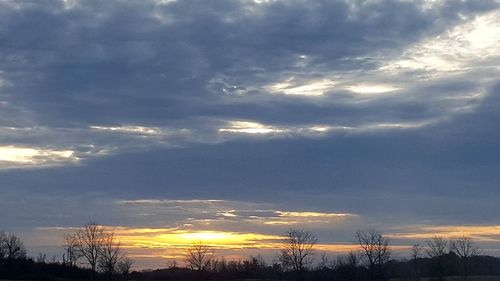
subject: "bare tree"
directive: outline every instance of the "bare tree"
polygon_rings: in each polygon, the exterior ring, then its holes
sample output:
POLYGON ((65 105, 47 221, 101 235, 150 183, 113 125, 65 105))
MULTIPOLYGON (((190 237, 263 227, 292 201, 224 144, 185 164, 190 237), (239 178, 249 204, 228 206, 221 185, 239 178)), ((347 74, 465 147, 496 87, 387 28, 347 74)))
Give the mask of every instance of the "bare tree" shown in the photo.
POLYGON ((424 249, 419 243, 414 243, 416 244, 412 245, 411 252, 411 259, 415 261, 416 260, 421 257, 422 253, 424 249))
POLYGON ((170 260, 172 261, 168 261, 167 264, 167 268, 171 269, 175 269, 178 268, 178 262, 175 260, 170 260))
POLYGON ((121 258, 117 265, 117 269, 118 273, 123 275, 127 275, 129 274, 134 262, 133 261, 132 259, 124 257, 125 258, 121 258))
POLYGON ((423 248, 419 243, 417 243, 413 245, 411 249, 411 259, 413 266, 413 271, 415 278, 416 281, 420 280, 420 273, 418 265, 418 259, 421 258, 422 253, 424 249, 423 248))
POLYGON ((441 237, 435 237, 425 243, 427 243, 427 254, 432 261, 432 268, 436 277, 440 280, 444 280, 445 271, 444 264, 444 257, 447 253, 448 241, 441 237))
POLYGON ((96 271, 102 246, 105 238, 104 231, 103 227, 94 222, 90 222, 80 229, 76 231, 75 235, 77 240, 76 247, 77 252, 80 256, 84 258, 86 262, 90 267, 92 271, 92 280, 96 281, 96 271))
POLYGON ((292 229, 287 232, 286 237, 283 242, 283 249, 281 250, 280 259, 284 267, 290 268, 294 271, 299 272, 305 271, 312 262, 313 248, 317 241, 316 237, 311 233, 307 231, 298 229, 292 229))
POLYGON ((63 260, 63 264, 70 266, 70 267, 75 266, 77 261, 80 256, 78 252, 78 239, 77 235, 71 234, 65 234, 64 237, 64 249, 63 260))
POLYGON ((336 265, 335 267, 349 266, 350 267, 356 267, 359 265, 360 261, 360 257, 359 253, 354 251, 351 251, 344 255, 337 256, 335 263, 336 265))
POLYGON ((26 258, 26 249, 22 241, 19 237, 12 233, 6 234, 2 232, 0 234, 0 253, 3 258, 12 259, 21 259, 26 258))
POLYGON ((353 251, 349 251, 346 256, 346 261, 349 266, 351 266, 355 267, 359 265, 360 261, 360 257, 359 252, 353 251))
POLYGON ((360 257, 359 252, 351 251, 345 255, 337 256, 335 264, 335 269, 340 275, 342 280, 348 281, 352 281, 359 280, 358 275, 359 275, 357 271, 360 261, 360 257))
POLYGON ((330 269, 334 268, 331 266, 334 264, 332 260, 328 257, 327 253, 323 252, 320 256, 320 260, 317 267, 318 270, 330 269))
POLYGON ((92 280, 96 280, 98 269, 107 274, 110 280, 113 274, 118 271, 119 261, 122 268, 126 267, 128 272, 132 264, 132 261, 121 255, 120 243, 115 240, 114 232, 106 231, 104 227, 94 222, 91 222, 76 230, 74 233, 65 234, 64 239, 64 246, 65 252, 63 256, 63 263, 70 266, 75 266, 78 259, 83 259, 83 262, 89 266, 92 272, 92 280))
POLYGON ((4 231, 0 231, 0 259, 2 259, 6 257, 7 253, 5 243, 6 239, 6 235, 4 231))
POLYGON ((47 262, 47 258, 46 254, 40 253, 38 253, 38 257, 37 255, 35 262, 36 260, 36 264, 37 263, 45 264, 47 262))
POLYGON ((456 255, 460 257, 462 264, 463 273, 464 279, 466 281, 468 280, 468 271, 469 261, 471 257, 479 255, 480 251, 471 238, 465 236, 455 240, 450 241, 450 248, 456 255))
POLYGON ((105 233, 102 239, 102 243, 99 248, 98 265, 99 269, 107 275, 110 280, 112 279, 112 275, 116 272, 118 263, 120 259, 120 243, 115 241, 114 237, 114 233, 105 233))
POLYGON ((370 275, 370 280, 376 280, 374 278, 385 279, 385 275, 383 269, 384 266, 390 258, 391 252, 389 245, 389 239, 385 237, 382 232, 375 230, 361 230, 356 232, 355 236, 359 245, 362 249, 361 254, 368 262, 369 269, 370 275))
POLYGON ((448 245, 448 241, 441 237, 435 237, 430 240, 427 241, 427 246, 428 246, 427 250, 426 250, 429 257, 432 258, 441 256, 446 255, 447 251, 446 252, 448 245))
POLYGON ((208 246, 201 243, 198 243, 193 245, 186 250, 186 262, 189 267, 194 270, 200 271, 204 271, 208 269, 210 265, 214 258, 213 255, 213 250, 208 246))

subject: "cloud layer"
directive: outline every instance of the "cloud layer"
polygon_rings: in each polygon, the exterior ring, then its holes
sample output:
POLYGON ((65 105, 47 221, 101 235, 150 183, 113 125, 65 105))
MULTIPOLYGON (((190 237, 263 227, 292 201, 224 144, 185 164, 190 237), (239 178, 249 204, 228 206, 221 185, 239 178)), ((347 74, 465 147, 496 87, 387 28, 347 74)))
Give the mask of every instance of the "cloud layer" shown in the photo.
MULTIPOLYGON (((189 1, 113 1, 106 3, 87 1, 2 1, 2 66, 1 70, 2 143, 14 145, 21 141, 27 145, 52 150, 72 150, 75 157, 84 158, 152 145, 175 146, 191 143, 218 143, 246 134, 281 136, 310 136, 418 128, 441 122, 458 114, 470 112, 482 101, 495 81, 498 68, 498 3, 491 1, 474 2, 422 1, 321 1, 311 4, 306 1, 221 1, 216 4, 202 5, 189 1)), ((49 160, 36 163, 48 166, 49 160)))
POLYGON ((397 0, 343 1, 282 1, 222 0, 202 5, 199 1, 181 0, 101 1, 47 0, 39 1, 0 1, 0 211, 3 215, 16 206, 17 213, 0 217, 0 227, 27 232, 35 227, 72 227, 100 217, 105 225, 138 228, 185 227, 181 230, 220 231, 278 235, 289 225, 310 227, 327 243, 348 242, 354 230, 362 226, 377 227, 404 238, 429 232, 440 226, 494 227, 500 223, 495 215, 500 210, 497 203, 500 160, 498 151, 500 91, 498 75, 500 68, 500 3, 496 1, 397 0))

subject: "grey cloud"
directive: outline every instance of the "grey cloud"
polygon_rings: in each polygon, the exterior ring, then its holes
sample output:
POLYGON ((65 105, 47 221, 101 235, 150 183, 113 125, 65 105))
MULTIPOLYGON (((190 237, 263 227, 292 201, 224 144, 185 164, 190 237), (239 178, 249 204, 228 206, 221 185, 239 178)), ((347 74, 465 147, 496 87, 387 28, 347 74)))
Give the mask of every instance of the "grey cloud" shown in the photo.
MULTIPOLYGON (((390 1, 381 1, 368 5, 361 5, 353 12, 346 3, 326 1, 310 5, 302 1, 280 2, 259 5, 232 1, 220 1, 212 5, 203 5, 190 1, 181 1, 159 6, 150 1, 130 2, 83 2, 70 9, 64 9, 61 2, 50 2, 44 6, 32 4, 17 10, 5 8, 4 31, 5 75, 12 85, 8 93, 12 101, 31 110, 40 122, 62 126, 101 123, 168 123, 188 117, 208 115, 212 117, 228 116, 238 119, 238 104, 206 89, 214 75, 223 75, 234 81, 234 87, 249 87, 276 81, 288 74, 330 73, 334 70, 342 70, 342 61, 349 61, 351 71, 360 69, 359 62, 349 58, 400 49, 430 32, 434 34, 459 20, 458 13, 474 13, 493 8, 493 4, 472 8, 464 4, 453 13, 440 10, 422 11, 417 3, 390 1), (296 67, 292 58, 300 55, 310 55, 314 59, 305 67, 296 67), (159 22, 155 15, 173 19, 166 23, 159 22), (245 17, 240 15, 251 8, 255 10, 245 17), (435 22, 436 13, 446 13, 437 15, 442 22, 435 22)), ((272 102, 279 111, 294 112, 278 99, 272 102)), ((256 115, 265 108, 260 106, 249 114, 256 115)), ((250 100, 247 107, 256 105, 250 100)))
MULTIPOLYGON (((428 1, 273 1, 257 5, 251 1, 217 1, 204 5, 197 1, 80 1, 66 7, 62 1, 1 1, 0 12, 0 147, 38 148, 45 151, 72 150, 81 161, 43 165, 43 169, 0 169, 1 214, 16 206, 20 211, 0 218, 3 227, 70 226, 98 218, 106 225, 135 225, 148 218, 168 226, 183 222, 187 214, 194 220, 209 220, 227 229, 237 229, 229 217, 224 220, 220 213, 235 208, 235 215, 251 220, 251 216, 276 218, 276 209, 359 214, 356 223, 384 228, 407 224, 497 224, 498 167, 499 114, 498 55, 486 52, 463 57, 467 44, 448 52, 432 50, 432 42, 438 35, 446 44, 460 41, 447 37, 452 29, 492 12, 499 13, 497 1, 439 1, 430 9, 422 8, 428 1), (253 134, 226 131, 237 120, 280 132, 253 134), (109 204, 110 200, 132 201, 147 198, 172 198, 152 208, 109 204), (319 82, 320 96, 287 95, 286 91, 319 82), (188 206, 193 198, 210 198, 236 202, 221 207, 208 205, 188 206), (375 94, 357 93, 348 87, 393 86, 394 90, 375 94), (407 63, 423 54, 447 60, 446 68, 427 59, 422 67, 407 63), (312 126, 322 126, 318 132, 311 132, 312 126), (289 80, 290 85, 271 87, 289 80), (55 199, 62 204, 56 207, 51 202, 55 199)), ((358 224, 330 226, 338 239, 348 241, 358 224)), ((316 225, 314 230, 327 239, 330 230, 316 225)), ((270 229, 250 224, 244 229, 265 231, 270 229)))

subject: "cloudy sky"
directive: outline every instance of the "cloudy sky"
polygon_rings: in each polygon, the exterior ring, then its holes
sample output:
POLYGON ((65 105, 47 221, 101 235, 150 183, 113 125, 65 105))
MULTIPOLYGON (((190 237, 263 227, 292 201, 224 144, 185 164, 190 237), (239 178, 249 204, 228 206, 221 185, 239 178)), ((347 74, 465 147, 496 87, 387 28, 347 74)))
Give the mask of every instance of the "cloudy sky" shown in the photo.
POLYGON ((21 235, 33 256, 39 251, 60 254, 61 237, 64 232, 93 220, 115 230, 139 267, 165 266, 167 258, 182 259, 181 248, 195 240, 211 243, 226 255, 246 255, 261 251, 275 252, 283 232, 292 227, 308 229, 318 237, 320 250, 335 253, 350 249, 356 229, 375 228, 386 232, 404 256, 404 247, 438 234, 449 237, 471 235, 488 253, 500 254, 500 110, 500 1, 394 0, 228 0, 206 1, 176 0, 85 1, 71 0, 0 0, 0 229, 21 235))

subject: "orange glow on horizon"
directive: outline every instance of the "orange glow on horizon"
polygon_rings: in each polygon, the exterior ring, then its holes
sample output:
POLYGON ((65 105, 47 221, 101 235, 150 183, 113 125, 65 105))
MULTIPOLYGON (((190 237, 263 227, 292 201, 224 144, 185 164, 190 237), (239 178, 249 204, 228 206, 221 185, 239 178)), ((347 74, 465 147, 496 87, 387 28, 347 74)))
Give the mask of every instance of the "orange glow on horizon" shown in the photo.
MULTIPOLYGON (((139 228, 119 226, 104 226, 106 230, 114 233, 115 237, 120 243, 125 253, 131 258, 140 260, 146 264, 159 264, 174 260, 182 262, 185 258, 187 248, 195 244, 202 243, 212 248, 218 258, 222 257, 234 259, 245 259, 252 255, 261 254, 267 258, 275 257, 283 246, 284 236, 280 235, 251 232, 242 232, 211 229, 200 229, 196 226, 186 227, 156 228, 139 228)), ((446 239, 454 239, 464 236, 469 236, 480 244, 485 242, 500 241, 500 225, 478 226, 442 226, 415 225, 398 228, 398 232, 391 232, 384 234, 392 240, 390 247, 392 251, 406 255, 414 241, 431 239, 436 236, 440 236, 446 239)), ((314 246, 316 253, 326 253, 332 256, 345 254, 351 251, 359 251, 360 247, 356 243, 345 240, 348 242, 323 241, 314 246)), ((45 237, 44 243, 48 243, 52 245, 60 245, 63 234, 75 231, 76 227, 41 227, 37 230, 45 233, 40 237, 45 237)), ((296 220, 304 217, 308 221, 312 218, 318 217, 322 219, 330 217, 344 217, 339 214, 320 214, 304 212, 296 213, 282 213, 276 218, 272 218, 268 221, 275 223, 296 220), (284 218, 294 218, 289 220, 284 218)))
MULTIPOLYGON (((133 253, 134 257, 153 257, 169 259, 182 259, 185 253, 185 249, 190 246, 196 244, 201 243, 211 247, 218 253, 223 253, 244 258, 245 254, 245 250, 258 250, 263 252, 278 251, 282 248, 284 236, 253 233, 227 232, 225 231, 193 231, 173 229, 152 229, 118 228, 113 230, 116 236, 120 241, 122 246, 133 253)), ((314 245, 317 251, 339 254, 360 250, 359 246, 353 243, 336 243, 328 244, 327 243, 314 245)), ((391 246, 392 249, 398 251, 405 251, 409 249, 409 246, 391 246)))
POLYGON ((483 226, 426 226, 420 227, 418 232, 392 233, 387 235, 388 237, 398 239, 429 239, 433 238, 437 236, 442 237, 448 239, 454 239, 466 236, 478 241, 488 242, 486 241, 495 242, 500 241, 500 226, 496 225, 487 225, 483 226))
POLYGON ((197 243, 202 243, 216 248, 225 249, 265 248, 274 248, 281 243, 283 236, 261 234, 218 231, 193 231, 173 229, 152 229, 120 228, 114 229, 112 228, 123 247, 132 248, 138 247, 143 248, 184 248, 197 243))

